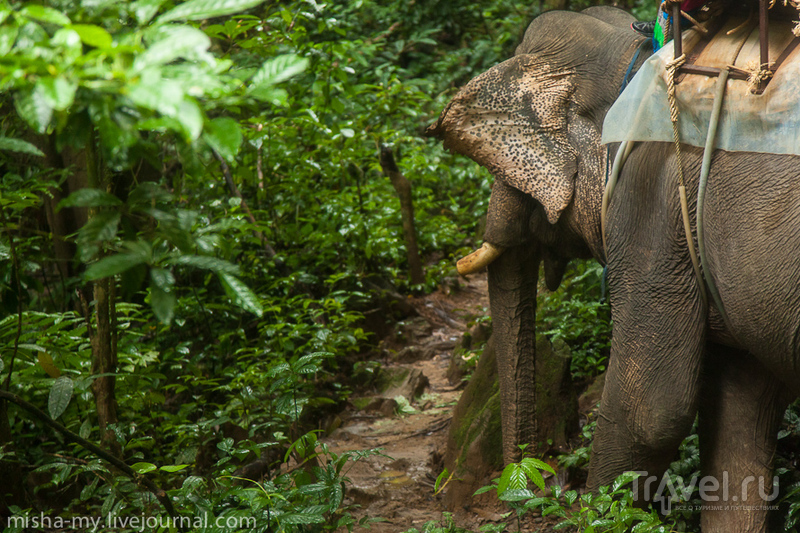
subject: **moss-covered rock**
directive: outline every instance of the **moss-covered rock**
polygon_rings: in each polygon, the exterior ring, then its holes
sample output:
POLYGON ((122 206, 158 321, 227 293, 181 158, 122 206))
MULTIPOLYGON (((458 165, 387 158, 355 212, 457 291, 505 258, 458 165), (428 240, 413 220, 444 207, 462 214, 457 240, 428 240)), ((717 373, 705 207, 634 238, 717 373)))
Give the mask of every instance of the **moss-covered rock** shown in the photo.
MULTIPOLYGON (((476 489, 490 482, 492 474, 503 468, 500 398, 494 338, 492 336, 487 343, 471 379, 454 410, 443 460, 445 468, 454 473, 444 497, 445 506, 450 509, 468 505, 476 489)), ((544 335, 537 338, 536 355, 536 429, 537 441, 527 451, 539 453, 564 446, 577 429, 577 399, 569 371, 570 361, 569 348, 562 342, 556 342, 554 347, 544 335)))
POLYGON ((473 375, 453 413, 453 418, 448 434, 444 460, 445 468, 454 474, 445 494, 444 503, 447 508, 452 509, 469 501, 475 490, 484 483, 490 474, 502 467, 502 435, 500 417, 500 398, 493 339, 489 339, 473 375))

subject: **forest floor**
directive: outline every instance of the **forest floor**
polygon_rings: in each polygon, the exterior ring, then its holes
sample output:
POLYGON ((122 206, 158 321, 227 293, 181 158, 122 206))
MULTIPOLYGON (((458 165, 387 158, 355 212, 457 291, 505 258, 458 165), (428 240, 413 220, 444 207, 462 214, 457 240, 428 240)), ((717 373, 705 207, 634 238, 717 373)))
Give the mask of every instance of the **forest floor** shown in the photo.
MULTIPOLYGON (((376 533, 399 533, 415 528, 421 531, 426 523, 433 521, 442 526, 447 524, 443 499, 434 492, 435 481, 441 470, 441 461, 453 409, 460 397, 463 385, 449 381, 448 374, 454 350, 472 321, 488 314, 488 296, 486 274, 466 279, 460 278, 457 290, 441 290, 411 301, 419 316, 399 324, 395 334, 384 340, 381 364, 384 369, 409 375, 403 392, 400 385, 389 391, 351 400, 352 408, 340 414, 342 425, 323 439, 334 453, 380 447, 387 457, 373 456, 355 463, 345 475, 350 479, 345 503, 361 506, 353 515, 382 520, 371 524, 369 530, 376 533), (398 395, 413 395, 410 390, 421 391, 426 379, 428 385, 412 405, 413 411, 400 405, 393 399, 398 395)), ((492 492, 478 502, 468 502, 451 511, 454 525, 476 532, 481 525, 506 521, 501 514, 507 511, 492 492)), ((529 527, 522 527, 522 531, 538 531, 533 521, 529 527)))

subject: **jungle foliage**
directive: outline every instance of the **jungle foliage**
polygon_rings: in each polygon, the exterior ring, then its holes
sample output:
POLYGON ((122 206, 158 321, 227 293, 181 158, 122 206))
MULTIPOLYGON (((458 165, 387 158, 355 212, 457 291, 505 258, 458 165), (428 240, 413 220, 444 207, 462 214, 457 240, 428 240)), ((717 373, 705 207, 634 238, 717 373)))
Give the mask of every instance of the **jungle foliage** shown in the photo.
MULTIPOLYGON (((433 290, 453 269, 454 259, 477 244, 492 182, 488 172, 421 136, 460 85, 511 55, 528 21, 545 8, 584 8, 594 1, 451 0, 447 2, 392 0, 135 0, 52 0, 37 2, 0 0, 0 370, 0 516, 96 516, 115 521, 118 531, 139 530, 138 517, 156 517, 183 517, 185 529, 208 531, 323 531, 356 526, 342 492, 350 464, 379 450, 335 455, 317 440, 325 420, 352 392, 348 375, 368 379, 375 367, 366 358, 376 340, 364 315, 386 305, 386 293, 410 294, 433 290), (413 188, 419 249, 427 265, 424 283, 410 282, 398 199, 378 160, 381 146, 388 146, 413 188)), ((599 301, 600 271, 584 264, 565 283, 574 290, 542 297, 540 319, 549 335, 563 338, 573 348, 575 377, 592 377, 603 370, 608 344, 608 311, 599 301)), ((652 15, 656 5, 644 0, 626 6, 642 19, 652 15)), ((25 528, 7 522, 9 532, 25 528)))
POLYGON ((374 451, 336 456, 317 442, 318 420, 351 393, 345 375, 373 370, 360 360, 376 339, 366 331, 363 312, 379 305, 380 287, 405 293, 430 290, 451 270, 454 256, 473 246, 489 195, 490 176, 420 136, 458 85, 507 56, 536 7, 520 2, 461 1, 440 3, 350 1, 168 0, 54 0, 45 3, 0 1, 0 72, 2 119, 0 126, 0 338, 4 401, 0 405, 4 517, 100 516, 130 530, 140 516, 205 517, 204 523, 182 522, 188 530, 236 530, 237 519, 254 519, 253 531, 331 530, 355 525, 342 499, 348 464, 374 451), (427 263, 425 283, 412 286, 408 277, 397 198, 376 157, 381 146, 391 147, 402 173, 412 180, 419 248, 427 263), (259 485, 240 479, 267 474, 259 485))

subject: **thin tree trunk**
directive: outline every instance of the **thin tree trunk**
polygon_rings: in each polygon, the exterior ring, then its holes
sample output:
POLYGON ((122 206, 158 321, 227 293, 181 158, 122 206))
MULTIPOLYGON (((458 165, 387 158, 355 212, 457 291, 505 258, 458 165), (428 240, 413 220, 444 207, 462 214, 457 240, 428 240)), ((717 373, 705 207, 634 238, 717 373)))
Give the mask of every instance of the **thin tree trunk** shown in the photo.
POLYGON ((404 236, 406 244, 410 278, 412 285, 418 285, 424 282, 424 274, 418 249, 416 236, 412 195, 412 189, 410 181, 401 174, 395 162, 392 150, 386 145, 381 147, 380 162, 383 171, 390 179, 399 197, 401 205, 401 213, 404 236))
MULTIPOLYGON (((115 394, 115 376, 117 365, 116 343, 111 342, 115 336, 112 330, 112 322, 116 323, 115 316, 116 310, 110 287, 114 282, 113 278, 104 278, 92 282, 95 321, 94 328, 90 328, 92 352, 92 372, 96 377, 92 384, 91 389, 94 396, 102 442, 114 455, 120 455, 121 451, 114 432, 109 426, 118 423, 115 394)), ((96 144, 96 137, 92 131, 88 139, 86 149, 86 159, 87 179, 89 187, 100 189, 105 191, 109 188, 105 173, 99 163, 96 144)), ((90 209, 90 220, 96 213, 95 209, 90 209)))

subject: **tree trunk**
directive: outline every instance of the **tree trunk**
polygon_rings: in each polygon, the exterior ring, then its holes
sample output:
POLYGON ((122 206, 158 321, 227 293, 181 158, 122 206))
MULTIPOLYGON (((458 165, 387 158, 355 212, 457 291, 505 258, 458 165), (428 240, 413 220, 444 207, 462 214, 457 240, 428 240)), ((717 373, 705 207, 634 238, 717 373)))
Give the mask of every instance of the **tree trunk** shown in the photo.
POLYGON ((400 172, 395 162, 391 149, 386 146, 381 146, 380 162, 383 171, 390 179, 400 199, 402 223, 408 258, 410 279, 413 285, 418 285, 424 283, 424 274, 417 246, 411 183, 400 172))
MULTIPOLYGON (((116 282, 112 278, 103 278, 93 282, 91 287, 93 292, 95 325, 89 329, 92 349, 92 372, 96 377, 92 384, 91 389, 94 396, 102 442, 114 455, 119 455, 121 451, 114 432, 110 427, 118 422, 115 395, 115 374, 117 369, 116 336, 112 326, 116 324, 116 309, 112 285, 116 282)), ((86 148, 86 165, 88 186, 108 192, 109 184, 103 166, 98 159, 97 141, 93 131, 88 137, 86 148)), ((96 209, 90 209, 90 220, 96 213, 96 209)), ((87 305, 86 312, 91 313, 87 305)))

